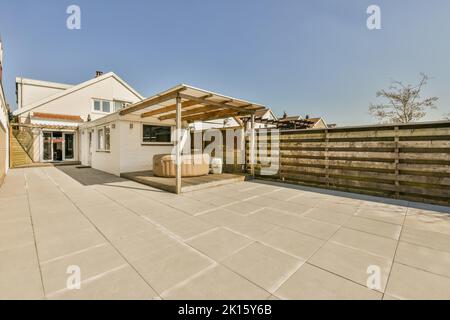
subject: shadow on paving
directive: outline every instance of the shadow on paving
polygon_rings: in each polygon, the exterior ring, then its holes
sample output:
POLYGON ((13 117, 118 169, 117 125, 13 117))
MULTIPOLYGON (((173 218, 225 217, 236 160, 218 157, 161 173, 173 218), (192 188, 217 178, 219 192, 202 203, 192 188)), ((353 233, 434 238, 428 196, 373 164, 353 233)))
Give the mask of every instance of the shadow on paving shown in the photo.
POLYGON ((305 191, 317 193, 324 195, 337 196, 350 199, 368 201, 378 203, 401 206, 418 209, 425 210, 430 210, 435 211, 441 213, 445 213, 450 215, 450 207, 410 201, 400 199, 386 198, 368 195, 329 189, 324 189, 312 187, 273 181, 267 180, 257 179, 253 182, 269 185, 305 191))
POLYGON ((113 187, 128 189, 147 191, 156 192, 160 192, 165 193, 161 190, 156 190, 145 188, 146 187, 140 188, 125 185, 121 185, 117 184, 122 182, 131 181, 96 169, 86 167, 68 166, 57 166, 55 168, 67 175, 81 184, 85 186, 98 185, 107 185, 113 187))

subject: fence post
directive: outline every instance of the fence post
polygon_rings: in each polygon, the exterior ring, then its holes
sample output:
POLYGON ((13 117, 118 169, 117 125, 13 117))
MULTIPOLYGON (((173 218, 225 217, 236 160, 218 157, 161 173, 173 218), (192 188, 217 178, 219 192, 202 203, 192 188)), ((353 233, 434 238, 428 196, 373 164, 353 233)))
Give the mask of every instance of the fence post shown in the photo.
POLYGON ((329 167, 329 154, 328 156, 329 148, 329 140, 328 129, 325 129, 325 166, 326 180, 327 188, 331 187, 330 186, 330 182, 329 167))
POLYGON ((395 143, 395 179, 396 193, 395 191, 396 198, 399 198, 400 197, 400 193, 399 189, 400 185, 399 176, 399 155, 400 151, 399 146, 399 127, 397 126, 395 126, 394 131, 395 137, 394 135, 395 143))
POLYGON ((278 162, 279 166, 278 171, 278 176, 280 181, 283 181, 284 179, 282 175, 282 151, 281 153, 282 145, 281 138, 282 138, 281 134, 281 130, 278 129, 276 133, 278 136, 277 140, 278 144, 278 158, 279 156, 278 162))
POLYGON ((11 123, 9 126, 9 142, 8 140, 9 146, 9 164, 9 168, 13 168, 13 163, 12 158, 13 160, 12 153, 12 148, 13 130, 11 123))

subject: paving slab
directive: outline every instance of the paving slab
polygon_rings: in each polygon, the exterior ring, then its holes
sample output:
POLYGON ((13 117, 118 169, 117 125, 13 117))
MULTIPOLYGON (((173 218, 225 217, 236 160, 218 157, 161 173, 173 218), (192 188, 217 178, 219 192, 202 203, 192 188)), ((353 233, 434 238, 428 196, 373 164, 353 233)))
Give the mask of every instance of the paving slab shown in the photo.
POLYGON ((163 298, 174 300, 184 299, 203 300, 263 300, 269 297, 270 293, 259 287, 241 276, 222 266, 217 265, 194 278, 170 290, 163 294, 163 298))
POLYGON ((256 243, 246 247, 223 261, 223 264, 252 282, 263 288, 271 293, 275 292, 281 284, 289 278, 304 262, 304 261, 262 244, 256 243))
POLYGON ((386 290, 387 294, 398 299, 415 300, 446 300, 450 299, 450 278, 438 275, 412 267, 397 263, 394 263, 390 277, 388 286, 386 290))
POLYGON ((381 300, 382 293, 369 289, 366 287, 309 264, 304 264, 299 270, 295 272, 293 276, 288 279, 274 294, 282 299, 301 300, 381 300))
POLYGON ((358 283, 364 286, 367 286, 367 282, 370 275, 368 272, 372 266, 379 267, 381 279, 381 288, 379 288, 380 293, 384 291, 390 271, 392 260, 378 256, 356 249, 329 242, 308 260, 308 263, 358 283))
POLYGON ((187 241, 188 244, 216 261, 220 261, 224 259, 252 243, 254 240, 236 233, 224 227, 220 227, 211 230, 187 241))
POLYGON ((395 261, 413 267, 430 272, 449 277, 450 279, 450 253, 416 245, 400 241, 395 258, 395 261))

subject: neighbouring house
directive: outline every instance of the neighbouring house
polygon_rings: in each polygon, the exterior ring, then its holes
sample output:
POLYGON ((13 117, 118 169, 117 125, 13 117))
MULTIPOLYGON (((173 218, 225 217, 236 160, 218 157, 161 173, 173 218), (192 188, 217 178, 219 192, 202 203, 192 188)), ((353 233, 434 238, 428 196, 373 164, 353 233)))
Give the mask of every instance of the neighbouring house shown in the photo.
POLYGON ((324 119, 320 117, 311 118, 308 114, 304 117, 300 116, 289 116, 285 113, 282 117, 278 119, 277 124, 278 122, 278 127, 286 129, 296 129, 300 128, 307 129, 315 129, 328 128, 328 126, 324 119))
MULTIPOLYGON (((248 121, 249 117, 229 117, 231 118, 220 119, 208 121, 200 121, 193 124, 193 128, 196 130, 204 130, 214 128, 229 128, 242 126, 246 122, 248 121)), ((277 117, 270 108, 265 108, 267 109, 258 110, 255 114, 256 121, 255 128, 262 128, 273 127, 273 125, 264 123, 260 120, 276 121, 277 117)))
POLYGON ((318 129, 327 128, 328 126, 324 119, 320 117, 316 118, 305 117, 305 120, 307 120, 311 122, 311 123, 309 126, 310 129, 318 129))
POLYGON ((99 119, 114 113, 119 110, 144 99, 138 92, 113 72, 105 73, 97 72, 94 78, 76 85, 72 85, 22 78, 16 78, 17 109, 13 113, 18 119, 19 125, 14 125, 12 141, 16 154, 12 155, 12 160, 19 159, 17 165, 27 160, 31 162, 76 162, 80 161, 79 151, 80 137, 78 128, 81 124, 99 119))
POLYGON ((9 137, 8 114, 8 107, 5 96, 3 88, 3 46, 2 41, 0 36, 0 186, 2 183, 4 178, 8 171, 9 165, 9 137))

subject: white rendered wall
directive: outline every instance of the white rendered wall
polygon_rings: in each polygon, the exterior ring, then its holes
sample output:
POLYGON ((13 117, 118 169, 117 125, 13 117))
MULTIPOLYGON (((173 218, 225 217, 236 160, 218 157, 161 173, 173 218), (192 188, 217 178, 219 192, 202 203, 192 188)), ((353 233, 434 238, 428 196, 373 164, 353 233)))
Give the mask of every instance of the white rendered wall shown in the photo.
MULTIPOLYGON (((171 154, 174 145, 144 145, 142 142, 142 122, 119 121, 118 123, 120 128, 120 147, 121 151, 120 156, 120 172, 122 173, 140 171, 149 170, 153 170, 153 156, 159 154, 171 154), (134 128, 130 129, 130 124, 132 124, 134 128)), ((175 136, 172 132, 172 138, 175 136)))

